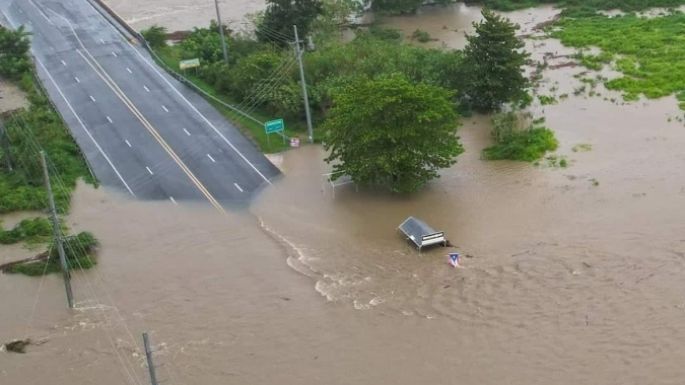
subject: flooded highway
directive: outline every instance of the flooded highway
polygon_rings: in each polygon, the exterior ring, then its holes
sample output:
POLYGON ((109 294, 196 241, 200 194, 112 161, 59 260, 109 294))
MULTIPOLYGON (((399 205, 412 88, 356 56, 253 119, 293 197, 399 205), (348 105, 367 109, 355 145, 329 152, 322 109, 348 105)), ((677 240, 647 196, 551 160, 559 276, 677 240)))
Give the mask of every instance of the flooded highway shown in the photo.
MULTIPOLYGON (((538 164, 481 161, 479 152, 490 143, 488 117, 464 117, 459 133, 466 152, 423 192, 405 197, 343 186, 333 192, 321 175, 329 171, 319 146, 305 146, 274 157, 285 176, 259 196, 249 209, 220 216, 209 205, 133 202, 101 189, 79 186, 67 224, 75 230, 88 229, 101 239, 98 268, 74 276, 78 308, 72 316, 66 309, 60 276, 52 275, 43 280, 0 275, 0 341, 27 336, 37 343, 24 355, 0 353, 0 384, 147 384, 140 332, 150 331, 160 376, 172 384, 417 384, 679 384, 685 376, 685 196, 685 132, 675 98, 627 103, 598 84, 594 96, 578 92, 580 67, 564 66, 544 71, 538 92, 570 95, 556 105, 532 106, 533 117, 544 117, 560 142, 557 159, 567 159, 567 168, 548 158, 538 164), (396 227, 411 214, 446 232, 454 247, 417 252, 397 234, 396 227), (444 255, 454 249, 464 254, 463 269, 450 268, 444 255)), ((453 49, 464 46, 462 31, 478 16, 478 8, 456 5, 451 12, 425 10, 423 16, 385 19, 384 23, 410 32, 421 27, 453 49)), ((527 46, 536 62, 548 57, 550 68, 567 63, 569 51, 553 39, 528 40, 527 46)), ((527 29, 554 16, 553 9, 544 7, 512 14, 527 29)))

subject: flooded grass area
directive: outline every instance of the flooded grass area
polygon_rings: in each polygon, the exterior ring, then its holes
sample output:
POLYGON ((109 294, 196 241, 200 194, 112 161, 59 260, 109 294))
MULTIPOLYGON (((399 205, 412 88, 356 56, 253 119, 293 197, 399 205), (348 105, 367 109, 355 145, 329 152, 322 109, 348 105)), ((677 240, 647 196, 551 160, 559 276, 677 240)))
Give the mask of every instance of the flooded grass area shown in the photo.
MULTIPOLYGON (((586 55, 581 62, 592 69, 600 69, 603 64, 613 63, 613 67, 624 75, 606 82, 607 88, 621 91, 626 100, 636 100, 643 95, 649 98, 657 98, 677 94, 681 102, 685 101, 685 39, 685 14, 677 13, 660 17, 646 18, 630 15, 615 17, 607 17, 601 16, 589 18, 563 19, 557 26, 558 30, 552 33, 553 37, 559 38, 564 45, 579 48, 594 46, 601 49, 600 55, 586 55)), ((685 108, 685 103, 681 103, 681 108, 685 108)))

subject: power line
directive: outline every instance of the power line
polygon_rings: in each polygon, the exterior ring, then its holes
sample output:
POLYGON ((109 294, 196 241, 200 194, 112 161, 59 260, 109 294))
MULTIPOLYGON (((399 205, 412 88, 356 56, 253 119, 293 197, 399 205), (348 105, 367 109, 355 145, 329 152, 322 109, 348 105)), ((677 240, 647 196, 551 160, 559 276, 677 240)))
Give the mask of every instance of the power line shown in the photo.
MULTIPOLYGON (((14 120, 18 126, 18 132, 23 134, 25 144, 28 146, 25 150, 32 150, 36 156, 42 149, 36 137, 24 119, 19 115, 19 120, 14 120)), ((108 330, 104 329, 105 332, 115 353, 123 366, 125 372, 134 385, 141 385, 140 381, 137 377, 135 370, 135 366, 128 361, 123 360, 108 330)), ((46 160, 48 167, 52 169, 54 181, 62 190, 65 194, 61 198, 68 201, 70 198, 69 189, 67 189, 54 164, 48 157, 46 160)), ((94 288, 84 274, 83 278, 88 289, 96 302, 100 303, 94 288)), ((89 264, 93 262, 78 238, 75 238, 82 253, 89 259, 89 264)), ((73 255, 77 255, 70 244, 66 242, 66 245, 73 255)), ((103 311, 102 315, 105 323, 109 323, 106 316, 103 311)), ((60 237, 65 237, 60 227, 58 233, 60 237)), ((80 265, 80 261, 76 259, 82 272, 84 267, 80 265)), ((113 308, 118 310, 117 306, 112 306, 113 308)), ((123 317, 119 314, 119 315, 123 322, 123 317)), ((126 329, 130 332, 124 322, 126 329)), ((20 158, 22 163, 25 161, 20 158)))

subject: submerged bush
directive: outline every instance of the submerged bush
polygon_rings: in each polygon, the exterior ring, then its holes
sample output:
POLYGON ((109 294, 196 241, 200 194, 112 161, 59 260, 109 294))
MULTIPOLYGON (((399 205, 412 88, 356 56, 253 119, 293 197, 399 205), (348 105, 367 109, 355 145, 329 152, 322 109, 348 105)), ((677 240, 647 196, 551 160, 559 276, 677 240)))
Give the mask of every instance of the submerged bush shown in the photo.
POLYGON ((419 41, 417 42, 425 43, 430 41, 433 40, 430 34, 427 32, 420 29, 418 29, 413 32, 412 37, 413 39, 419 41))
MULTIPOLYGON (((94 255, 94 251, 98 244, 97 240, 90 232, 82 232, 75 236, 65 237, 63 244, 69 270, 88 269, 96 265, 96 261, 94 255)), ((29 276, 39 276, 45 274, 60 272, 61 268, 59 260, 59 256, 56 245, 52 243, 45 254, 43 258, 38 259, 14 265, 7 269, 7 273, 23 274, 29 276)))
POLYGON ((553 132, 547 128, 539 126, 529 126, 521 129, 521 122, 518 116, 512 111, 507 113, 498 114, 493 117, 493 129, 492 134, 495 144, 483 150, 483 157, 488 160, 511 160, 533 162, 543 157, 546 152, 556 150, 558 146, 558 142, 555 137, 553 132))
POLYGON ((45 218, 38 217, 33 219, 27 219, 23 220, 12 229, 4 231, 0 230, 0 244, 13 244, 23 241, 36 242, 48 239, 52 234, 52 227, 49 221, 45 218))

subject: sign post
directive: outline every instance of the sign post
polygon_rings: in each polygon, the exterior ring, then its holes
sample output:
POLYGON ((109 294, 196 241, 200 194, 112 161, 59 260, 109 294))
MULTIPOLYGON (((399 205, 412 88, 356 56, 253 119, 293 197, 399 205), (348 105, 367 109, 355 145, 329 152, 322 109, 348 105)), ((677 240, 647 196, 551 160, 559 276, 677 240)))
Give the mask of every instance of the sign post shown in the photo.
POLYGON ((265 131, 267 138, 267 142, 270 143, 269 138, 271 134, 280 132, 285 144, 285 136, 283 133, 285 127, 283 119, 275 119, 277 120, 272 120, 265 123, 265 131))

